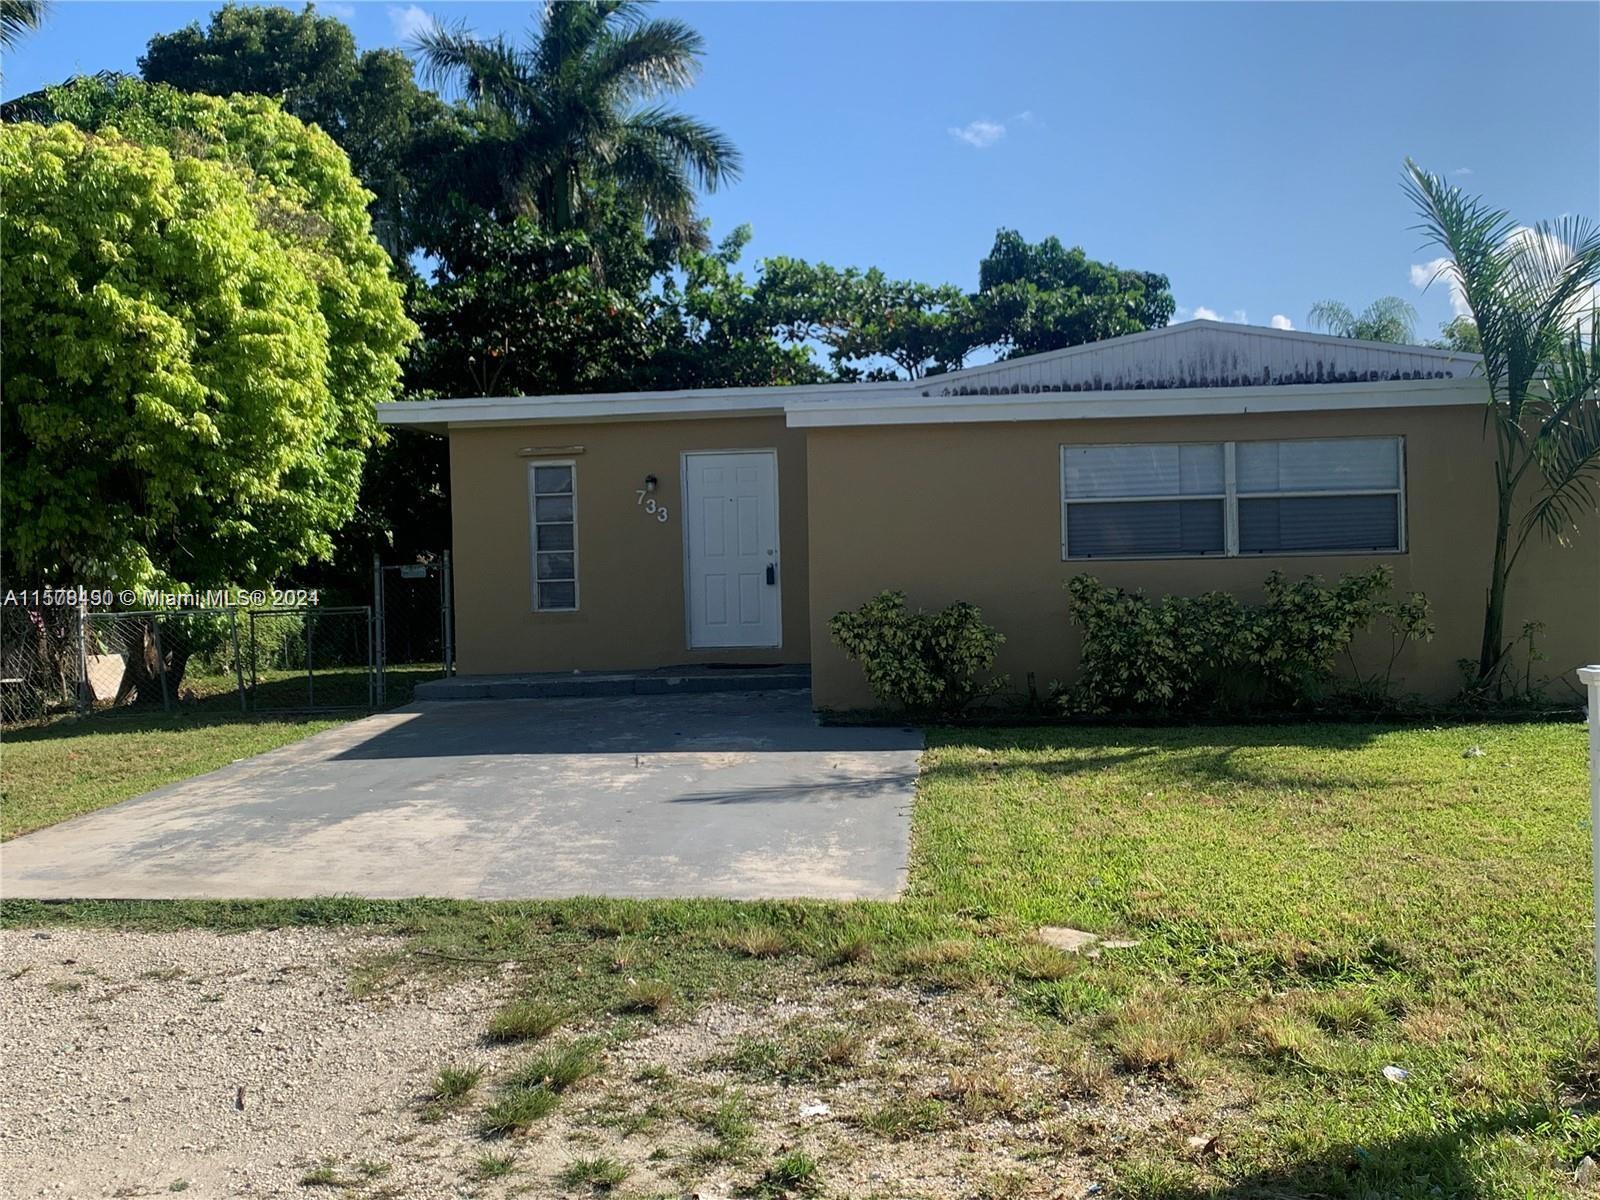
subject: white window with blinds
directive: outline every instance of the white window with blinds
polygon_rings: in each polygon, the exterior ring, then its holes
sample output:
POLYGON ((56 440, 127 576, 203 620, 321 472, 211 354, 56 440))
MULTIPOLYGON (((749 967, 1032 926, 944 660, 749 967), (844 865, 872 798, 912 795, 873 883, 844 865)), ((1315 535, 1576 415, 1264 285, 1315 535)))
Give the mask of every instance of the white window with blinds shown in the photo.
POLYGON ((533 567, 532 576, 533 606, 535 611, 576 611, 578 604, 575 487, 575 463, 570 462, 541 462, 530 464, 529 475, 533 567))
POLYGON ((1315 554, 1405 551, 1403 440, 1399 438, 1346 438, 1277 441, 1132 445, 1062 446, 1063 559, 1315 554))

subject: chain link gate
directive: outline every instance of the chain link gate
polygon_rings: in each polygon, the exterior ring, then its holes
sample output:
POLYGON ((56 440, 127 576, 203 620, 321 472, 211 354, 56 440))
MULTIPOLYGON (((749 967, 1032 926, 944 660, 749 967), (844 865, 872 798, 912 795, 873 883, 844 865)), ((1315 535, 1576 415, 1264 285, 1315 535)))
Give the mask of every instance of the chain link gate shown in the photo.
POLYGON ((377 678, 371 607, 363 606, 305 606, 247 610, 248 638, 249 708, 257 712, 297 710, 372 709, 377 706, 377 678))
POLYGON ((385 565, 375 554, 373 619, 375 654, 375 707, 409 699, 409 687, 430 676, 448 677, 455 674, 451 558, 448 549, 435 561, 385 565))

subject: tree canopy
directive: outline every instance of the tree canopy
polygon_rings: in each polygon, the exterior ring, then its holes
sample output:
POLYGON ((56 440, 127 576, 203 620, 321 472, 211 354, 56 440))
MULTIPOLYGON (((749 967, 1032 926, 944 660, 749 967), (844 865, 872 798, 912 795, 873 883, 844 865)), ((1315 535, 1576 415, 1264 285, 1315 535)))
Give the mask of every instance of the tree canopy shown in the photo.
POLYGON ((216 11, 204 28, 197 21, 173 33, 155 36, 138 62, 143 79, 182 90, 224 97, 239 93, 279 97, 286 112, 321 128, 349 155, 353 172, 374 195, 372 209, 378 238, 398 260, 418 244, 413 211, 418 201, 413 147, 453 120, 449 107, 435 95, 418 87, 410 60, 397 49, 377 49, 358 53, 351 30, 337 18, 318 15, 310 4, 298 13, 284 7, 228 4, 216 11))
POLYGON ((386 255, 373 239, 363 192, 332 140, 262 97, 208 98, 122 80, 108 87, 88 81, 50 94, 60 121, 0 126, 0 187, 8 197, 0 224, 4 237, 4 499, 8 560, 25 577, 116 586, 153 582, 202 586, 265 581, 331 548, 331 536, 353 512, 364 454, 376 437, 374 404, 398 391, 401 357, 413 333, 386 255))

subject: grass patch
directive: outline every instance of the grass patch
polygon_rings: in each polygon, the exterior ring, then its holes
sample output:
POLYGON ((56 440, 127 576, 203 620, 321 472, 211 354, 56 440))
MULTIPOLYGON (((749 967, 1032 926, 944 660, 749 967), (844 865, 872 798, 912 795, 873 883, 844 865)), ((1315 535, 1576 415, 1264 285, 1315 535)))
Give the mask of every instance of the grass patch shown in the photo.
POLYGON ((676 993, 670 984, 659 980, 631 982, 616 1006, 618 1012, 632 1014, 657 1014, 672 1006, 676 993))
POLYGON ((440 1069, 433 1081, 431 1092, 434 1101, 447 1106, 454 1106, 463 1103, 477 1086, 484 1073, 484 1068, 479 1065, 464 1067, 449 1066, 440 1069))
POLYGON ((622 1183, 630 1173, 630 1167, 609 1156, 576 1158, 558 1174, 557 1181, 566 1188, 573 1189, 586 1186, 597 1191, 609 1191, 622 1183))
POLYGON ((324 1164, 310 1169, 303 1174, 298 1182, 304 1187, 345 1187, 345 1182, 334 1166, 324 1164))
POLYGON ((479 1135, 488 1138, 506 1137, 523 1132, 553 1112, 560 1103, 556 1092, 540 1087, 507 1088, 483 1110, 478 1123, 479 1135))
POLYGON ((517 1160, 515 1155, 486 1153, 477 1157, 474 1164, 473 1176, 476 1180, 485 1182, 505 1177, 515 1171, 517 1160))
POLYGON ((785 1197, 817 1195, 823 1189, 819 1164, 815 1158, 803 1151, 793 1150, 779 1157, 770 1165, 757 1182, 750 1194, 762 1200, 780 1200, 785 1197))
POLYGON ((538 1001, 518 1000, 503 1007, 491 1018, 485 1035, 490 1041, 507 1042, 543 1039, 561 1025, 566 1018, 566 1014, 555 1006, 538 1001))
POLYGON ((580 1041, 558 1050, 536 1056, 516 1066, 506 1078, 506 1086, 519 1089, 542 1087, 554 1093, 565 1091, 576 1083, 596 1073, 599 1067, 598 1049, 591 1041, 580 1041))

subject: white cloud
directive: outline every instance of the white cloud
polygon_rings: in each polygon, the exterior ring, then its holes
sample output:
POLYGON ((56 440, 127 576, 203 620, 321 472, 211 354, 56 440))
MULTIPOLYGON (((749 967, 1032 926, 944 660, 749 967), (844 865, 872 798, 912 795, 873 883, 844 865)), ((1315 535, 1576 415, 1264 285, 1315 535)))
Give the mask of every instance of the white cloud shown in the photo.
POLYGON ((1409 269, 1410 282, 1415 289, 1424 290, 1437 279, 1443 281, 1448 289, 1453 315, 1465 315, 1471 313, 1453 266, 1447 258, 1440 257, 1421 264, 1412 264, 1409 269))
POLYGON ((948 128, 948 134, 978 149, 985 149, 1004 137, 1006 133, 1005 124, 986 119, 976 119, 963 126, 948 128))
POLYGON ((325 3, 320 6, 322 11, 327 14, 347 23, 353 20, 355 16, 355 5, 346 3, 325 3))
POLYGON ((1474 173, 1472 168, 1465 166, 1461 166, 1452 170, 1451 174, 1457 176, 1469 176, 1474 173))
POLYGON ((400 41, 409 43, 433 26, 433 17, 415 4, 404 6, 390 5, 387 10, 394 36, 400 41))
POLYGON ((1205 306, 1198 306, 1193 310, 1192 319, 1197 320, 1220 321, 1223 319, 1216 311, 1205 306))
POLYGON ((1285 315, 1281 314, 1274 314, 1270 319, 1269 323, 1271 328, 1281 330, 1292 330, 1294 327, 1291 319, 1285 315))

